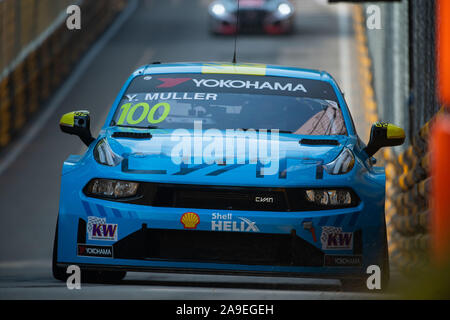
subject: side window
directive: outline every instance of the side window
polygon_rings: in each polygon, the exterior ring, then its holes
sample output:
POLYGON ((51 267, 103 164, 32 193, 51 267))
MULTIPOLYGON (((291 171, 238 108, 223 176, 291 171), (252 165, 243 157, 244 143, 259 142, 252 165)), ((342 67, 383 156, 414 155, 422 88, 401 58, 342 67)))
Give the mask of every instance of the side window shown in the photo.
MULTIPOLYGON (((351 123, 353 130, 358 137, 358 141, 359 139, 359 138, 358 134, 356 130, 356 127, 354 122, 353 117, 350 111, 348 112, 351 122, 351 123)), ((349 106, 345 98, 345 96, 343 93, 342 96, 348 109, 349 109, 349 106)))

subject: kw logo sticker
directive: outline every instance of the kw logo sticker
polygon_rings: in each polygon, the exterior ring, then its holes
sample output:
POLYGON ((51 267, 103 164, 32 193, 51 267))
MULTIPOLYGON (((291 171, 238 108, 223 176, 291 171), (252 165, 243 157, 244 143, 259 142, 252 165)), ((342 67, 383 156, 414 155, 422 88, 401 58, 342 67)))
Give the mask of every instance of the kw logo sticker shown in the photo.
POLYGON ((341 227, 325 226, 322 228, 321 241, 323 250, 349 250, 353 249, 353 232, 343 232, 341 227))
POLYGON ((87 227, 88 237, 89 240, 106 240, 117 241, 117 236, 118 232, 117 228, 118 224, 110 224, 106 223, 106 218, 102 218, 90 216, 88 219, 88 223, 87 227))

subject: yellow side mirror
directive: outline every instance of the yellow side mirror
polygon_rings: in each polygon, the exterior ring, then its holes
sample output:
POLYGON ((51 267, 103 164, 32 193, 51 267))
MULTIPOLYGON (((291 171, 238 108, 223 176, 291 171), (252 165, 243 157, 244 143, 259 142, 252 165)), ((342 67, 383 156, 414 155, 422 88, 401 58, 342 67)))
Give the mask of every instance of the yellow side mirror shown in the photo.
POLYGON ((403 129, 399 127, 389 123, 383 122, 378 122, 374 124, 373 123, 370 135, 370 139, 366 148, 365 147, 365 151, 369 157, 372 157, 380 148, 388 146, 395 146, 403 144, 405 140, 405 133, 403 129))
POLYGON ((88 146, 95 140, 92 136, 90 129, 90 115, 88 111, 80 110, 82 111, 75 111, 67 113, 62 116, 60 120, 60 127, 63 132, 66 133, 79 136, 82 141, 88 146))

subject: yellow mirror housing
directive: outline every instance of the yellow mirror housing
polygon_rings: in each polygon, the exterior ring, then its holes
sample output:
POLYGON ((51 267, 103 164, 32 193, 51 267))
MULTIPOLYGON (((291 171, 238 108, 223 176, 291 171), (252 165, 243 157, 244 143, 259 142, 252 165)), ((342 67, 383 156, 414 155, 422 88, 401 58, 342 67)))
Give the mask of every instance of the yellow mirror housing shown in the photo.
POLYGON ((88 111, 80 110, 82 111, 75 111, 67 113, 62 116, 60 120, 60 127, 63 132, 70 134, 79 136, 82 141, 88 146, 95 140, 92 136, 90 130, 90 115, 88 111))
POLYGON ((403 144, 405 139, 405 133, 403 129, 395 125, 389 123, 383 122, 378 122, 374 124, 373 123, 370 135, 370 139, 365 151, 369 157, 373 156, 380 148, 388 146, 395 146, 403 144))

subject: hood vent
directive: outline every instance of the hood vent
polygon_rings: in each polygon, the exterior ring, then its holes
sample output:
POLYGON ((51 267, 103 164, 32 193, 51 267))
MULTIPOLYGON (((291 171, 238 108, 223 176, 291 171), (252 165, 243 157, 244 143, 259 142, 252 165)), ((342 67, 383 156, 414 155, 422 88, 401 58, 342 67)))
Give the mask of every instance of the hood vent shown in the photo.
POLYGON ((122 138, 141 139, 151 139, 152 135, 150 133, 146 132, 145 133, 141 132, 114 132, 112 135, 113 138, 122 138))

